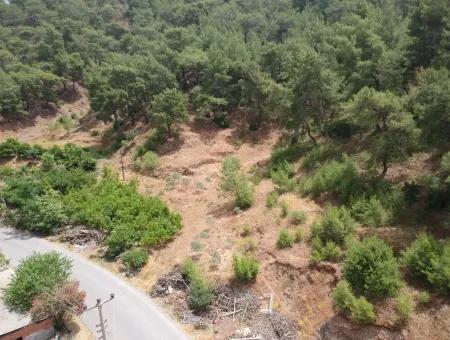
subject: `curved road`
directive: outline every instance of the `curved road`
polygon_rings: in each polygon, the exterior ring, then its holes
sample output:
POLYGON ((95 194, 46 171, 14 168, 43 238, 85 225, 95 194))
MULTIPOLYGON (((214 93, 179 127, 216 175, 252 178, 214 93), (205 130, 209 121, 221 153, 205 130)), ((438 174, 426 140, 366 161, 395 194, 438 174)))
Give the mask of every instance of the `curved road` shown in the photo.
MULTIPOLYGON (((107 340, 126 340, 130 339, 149 340, 163 340, 188 339, 186 335, 154 304, 148 296, 127 284, 114 275, 97 265, 79 255, 41 238, 9 228, 0 228, 0 250, 15 266, 23 258, 30 255, 35 251, 42 252, 55 250, 63 254, 73 261, 73 272, 72 277, 80 282, 80 287, 87 292, 86 302, 88 307, 95 305, 96 298, 100 297, 104 300, 109 297, 109 293, 115 293, 115 298, 103 306, 103 314, 107 321, 107 340)), ((97 308, 84 313, 82 319, 92 332, 98 336, 95 325, 99 323, 99 318, 97 308)))

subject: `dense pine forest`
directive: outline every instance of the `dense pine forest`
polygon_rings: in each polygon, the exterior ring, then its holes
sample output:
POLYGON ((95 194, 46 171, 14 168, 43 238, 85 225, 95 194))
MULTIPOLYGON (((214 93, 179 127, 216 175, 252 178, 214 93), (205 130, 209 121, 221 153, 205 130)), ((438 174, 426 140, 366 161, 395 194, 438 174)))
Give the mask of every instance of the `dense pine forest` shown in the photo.
MULTIPOLYGON (((244 134, 263 135, 268 129, 277 133, 278 139, 267 162, 256 162, 251 169, 245 167, 246 160, 229 154, 221 161, 218 187, 222 194, 233 198, 233 213, 244 214, 255 206, 259 182, 269 180, 273 188, 264 198, 267 212, 279 209, 276 251, 281 251, 306 243, 309 265, 336 264, 343 273, 327 294, 334 300, 334 310, 356 323, 386 326, 379 316, 387 298, 395 301, 396 320, 390 326, 404 328, 411 314, 433 301, 446 305, 450 291, 450 63, 450 0, 18 0, 0 3, 0 124, 22 123, 43 112, 56 112, 68 99, 86 90, 91 116, 112 128, 101 150, 73 145, 46 147, 9 139, 0 144, 0 160, 31 160, 32 166, 0 168, 0 211, 16 226, 49 235, 64 226, 83 225, 105 232, 106 259, 121 258, 129 269, 138 270, 149 260, 148 252, 176 238, 183 225, 180 215, 168 207, 162 198, 147 197, 139 191, 137 181, 126 182, 106 166, 98 177, 100 159, 133 150, 132 169, 134 173, 157 178, 161 149, 176 143, 183 125, 196 120, 218 135, 238 122, 246 128, 244 134), (283 197, 292 194, 315 202, 322 210, 315 221, 307 212, 293 210, 283 197), (408 245, 381 236, 375 230, 394 227, 411 236, 408 245), (139 124, 150 128, 144 144, 132 145, 139 124), (310 231, 300 227, 311 222, 310 231)), ((253 283, 263 260, 252 237, 252 226, 245 225, 242 230, 244 247, 231 260, 236 280, 253 283)), ((213 288, 192 261, 184 264, 185 275, 191 282, 190 306, 197 312, 207 310, 214 299, 213 288)), ((167 180, 167 193, 180 182, 182 175, 172 171, 167 180)), ((191 242, 192 251, 201 251, 198 239, 191 242)), ((58 123, 71 125, 65 116, 58 123)))

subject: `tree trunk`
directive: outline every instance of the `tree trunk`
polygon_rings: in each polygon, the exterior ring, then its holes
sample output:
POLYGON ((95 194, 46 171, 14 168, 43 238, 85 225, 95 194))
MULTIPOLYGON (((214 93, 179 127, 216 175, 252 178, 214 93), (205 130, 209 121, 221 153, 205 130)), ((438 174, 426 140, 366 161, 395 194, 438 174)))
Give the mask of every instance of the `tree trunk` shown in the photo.
POLYGON ((310 138, 314 145, 317 145, 317 142, 314 136, 312 135, 309 124, 307 122, 305 125, 305 129, 309 138, 310 138))
POLYGON ((383 178, 386 174, 388 169, 388 157, 386 153, 383 157, 383 170, 381 175, 383 178))

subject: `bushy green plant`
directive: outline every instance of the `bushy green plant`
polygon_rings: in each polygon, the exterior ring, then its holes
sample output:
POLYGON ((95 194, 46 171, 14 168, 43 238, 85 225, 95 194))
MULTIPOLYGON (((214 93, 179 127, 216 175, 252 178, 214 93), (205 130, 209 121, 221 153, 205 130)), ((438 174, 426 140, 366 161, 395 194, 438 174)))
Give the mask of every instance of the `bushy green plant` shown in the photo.
POLYGON ((106 241, 108 248, 108 254, 113 257, 128 249, 137 242, 146 247, 150 247, 161 244, 173 238, 181 228, 181 216, 171 212, 165 203, 154 197, 145 197, 138 193, 136 183, 122 183, 112 177, 105 177, 94 185, 71 191, 63 197, 65 209, 72 222, 86 225, 93 228, 103 229, 112 232, 106 241))
POLYGON ((143 250, 144 249, 136 248, 127 251, 122 254, 121 258, 123 263, 127 270, 131 270, 134 271, 139 270, 148 262, 149 258, 148 252, 143 250))
POLYGON ((248 179, 242 176, 236 179, 235 194, 235 206, 241 209, 247 209, 253 204, 254 200, 254 189, 252 185, 248 179))
POLYGON ((60 199, 56 194, 46 194, 29 201, 18 209, 18 223, 22 228, 46 234, 51 234, 64 225, 68 220, 60 199))
POLYGON ((159 158, 157 154, 155 152, 151 151, 147 151, 142 157, 138 157, 134 162, 134 167, 137 171, 146 173, 150 173, 154 171, 158 168, 159 164, 159 158))
POLYGON ((276 191, 272 191, 267 195, 266 202, 266 207, 270 209, 274 208, 277 205, 278 201, 279 195, 276 191))
POLYGON ((450 292, 450 245, 447 243, 443 243, 426 234, 421 234, 403 254, 403 263, 414 276, 425 281, 433 289, 450 292))
POLYGON ((383 241, 375 237, 369 237, 361 241, 355 241, 349 249, 344 264, 344 277, 350 284, 354 292, 358 295, 363 295, 370 298, 381 298, 387 296, 396 296, 403 284, 401 278, 398 263, 394 256, 391 248, 383 241))
POLYGON ((5 159, 9 158, 16 157, 23 159, 37 159, 43 154, 45 150, 40 146, 36 144, 32 146, 26 143, 23 143, 14 138, 10 138, 0 144, 0 159, 5 159))
POLYGON ((332 296, 335 304, 339 311, 346 312, 350 312, 353 305, 355 301, 355 298, 348 282, 342 279, 336 286, 333 292, 332 296))
POLYGON ((313 263, 317 263, 322 261, 326 261, 337 262, 341 259, 342 253, 341 248, 332 241, 327 241, 323 242, 319 237, 314 237, 312 241, 312 250, 311 259, 313 263))
POLYGON ((305 223, 307 218, 306 212, 302 211, 292 211, 291 213, 290 211, 290 216, 294 223, 298 225, 300 225, 305 223))
POLYGON ((295 181, 293 177, 294 173, 294 169, 292 165, 285 161, 273 168, 270 172, 270 176, 277 189, 280 193, 284 193, 289 192, 293 190, 295 185, 295 181))
POLYGON ((281 204, 281 217, 286 217, 289 213, 289 206, 287 202, 286 201, 282 201, 281 204))
POLYGON ((145 150, 156 151, 160 145, 161 145, 166 142, 167 138, 167 137, 163 130, 159 129, 153 129, 151 130, 150 130, 149 134, 143 146, 145 150))
POLYGON ((298 227, 298 229, 297 227, 294 233, 294 242, 297 243, 301 242, 303 238, 303 233, 302 229, 298 227))
POLYGON ((413 311, 413 304, 412 300, 410 296, 404 293, 402 293, 397 297, 396 301, 397 305, 397 322, 401 324, 404 323, 410 318, 413 311))
POLYGON ((290 232, 286 229, 281 229, 278 235, 277 244, 278 247, 284 249, 282 248, 292 247, 294 243, 294 239, 290 232))
POLYGON ((362 179, 358 173, 355 163, 347 157, 340 161, 331 161, 326 163, 317 170, 312 176, 308 177, 300 183, 300 189, 303 194, 317 197, 324 193, 329 192, 335 194, 343 203, 347 203, 352 197, 360 195, 364 191, 364 187, 362 179))
POLYGON ((70 276, 72 266, 70 260, 55 252, 47 253, 35 253, 22 261, 17 268, 13 277, 4 292, 4 300, 8 307, 15 311, 22 312, 28 311, 31 307, 33 298, 38 294, 44 292, 51 293, 54 288, 68 280, 70 276))
POLYGON ((367 300, 364 296, 355 299, 352 305, 351 310, 351 316, 352 320, 358 323, 365 324, 373 323, 375 321, 376 317, 373 305, 369 302, 367 300))
POLYGON ((321 241, 325 243, 329 241, 333 242, 337 245, 342 246, 347 237, 349 237, 354 231, 355 226, 355 222, 351 216, 348 210, 344 207, 334 207, 330 206, 326 208, 326 209, 323 217, 319 224, 315 225, 312 232, 313 237, 318 237, 321 241))
POLYGON ((418 303, 422 305, 427 305, 430 301, 431 298, 429 293, 426 291, 421 291, 418 296, 418 303))
POLYGON ((444 174, 448 176, 447 178, 447 182, 449 182, 448 178, 450 178, 450 151, 448 152, 442 156, 440 163, 441 168, 444 174))
POLYGON ((236 182, 240 174, 241 165, 240 161, 237 157, 233 156, 227 156, 223 162, 222 166, 221 189, 225 191, 234 191, 236 188, 236 182))
POLYGON ((376 197, 372 196, 371 198, 367 199, 362 198, 355 201, 352 205, 350 209, 352 216, 359 222, 365 225, 370 226, 381 226, 386 224, 390 222, 392 217, 390 211, 388 211, 376 197))
POLYGON ((302 154, 308 150, 309 146, 310 145, 297 143, 293 143, 285 147, 278 148, 272 151, 271 158, 270 168, 276 167, 280 164, 284 162, 293 162, 297 160, 302 154))
POLYGON ((250 281, 256 278, 259 270, 259 262, 256 258, 251 255, 246 254, 244 255, 240 255, 234 256, 233 261, 233 265, 235 276, 238 280, 243 281, 250 281))
POLYGON ((53 157, 55 164, 64 166, 68 169, 73 169, 78 168, 82 169, 86 171, 92 171, 96 170, 97 162, 93 156, 87 151, 77 145, 68 143, 70 144, 65 144, 63 148, 56 146, 51 147, 47 152, 53 157))
POLYGON ((302 160, 302 165, 305 169, 310 170, 317 168, 326 161, 336 158, 336 155, 340 155, 337 149, 333 144, 324 144, 316 146, 306 153, 302 160))
POLYGON ((208 309, 212 303, 215 297, 214 288, 205 280, 195 280, 190 285, 190 289, 188 299, 188 303, 190 308, 196 312, 200 312, 208 309))

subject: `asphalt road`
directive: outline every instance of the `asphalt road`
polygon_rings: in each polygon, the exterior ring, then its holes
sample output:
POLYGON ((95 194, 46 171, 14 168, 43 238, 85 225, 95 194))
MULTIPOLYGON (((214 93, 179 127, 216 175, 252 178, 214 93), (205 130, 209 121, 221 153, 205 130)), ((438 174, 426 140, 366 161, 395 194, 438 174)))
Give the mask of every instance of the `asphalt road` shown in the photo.
MULTIPOLYGON (((115 298, 104 305, 103 312, 107 325, 107 340, 154 340, 189 339, 168 316, 155 305, 148 296, 128 284, 109 272, 78 254, 74 253, 48 241, 14 229, 0 227, 0 251, 9 259, 13 265, 17 265, 20 260, 34 252, 58 251, 72 260, 73 266, 72 278, 80 282, 80 287, 87 292, 86 302, 88 307, 95 305, 98 296, 104 300, 108 298, 110 293, 115 293, 115 298)), ((82 319, 92 332, 99 337, 100 333, 96 333, 96 324, 100 324, 97 308, 83 313, 82 319)))

